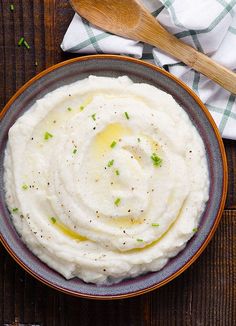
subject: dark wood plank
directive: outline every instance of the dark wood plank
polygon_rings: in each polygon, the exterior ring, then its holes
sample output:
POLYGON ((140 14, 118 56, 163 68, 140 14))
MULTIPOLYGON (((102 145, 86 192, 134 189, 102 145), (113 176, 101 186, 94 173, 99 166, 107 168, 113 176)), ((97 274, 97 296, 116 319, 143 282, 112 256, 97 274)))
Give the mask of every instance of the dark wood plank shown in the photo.
POLYGON ((225 146, 228 164, 228 168, 229 182, 228 192, 226 204, 226 208, 230 209, 236 209, 236 142, 232 140, 225 140, 224 142, 225 146))
POLYGON ((67 27, 68 27, 71 20, 74 14, 73 10, 67 1, 44 0, 44 11, 45 31, 48 31, 45 34, 45 47, 50 50, 46 52, 46 66, 50 66, 61 61, 68 59, 76 55, 67 54, 62 51, 60 47, 61 43, 67 27))
POLYGON ((48 67, 52 65, 56 62, 56 53, 58 53, 55 42, 55 34, 56 36, 55 29, 55 19, 56 15, 55 6, 55 0, 45 0, 44 3, 44 20, 45 40, 45 47, 47 50, 45 51, 46 63, 46 67, 48 67))

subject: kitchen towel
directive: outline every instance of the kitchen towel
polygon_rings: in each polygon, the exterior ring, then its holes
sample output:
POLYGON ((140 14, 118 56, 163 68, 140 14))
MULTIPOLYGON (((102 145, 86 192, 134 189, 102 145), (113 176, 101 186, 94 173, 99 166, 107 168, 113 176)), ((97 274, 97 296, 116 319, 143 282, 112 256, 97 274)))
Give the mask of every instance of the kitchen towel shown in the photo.
MULTIPOLYGON (((150 61, 167 70, 179 78, 195 91, 208 108, 214 119, 223 137, 236 140, 236 96, 225 90, 203 75, 195 71, 176 59, 166 54, 159 49, 148 46, 144 46, 139 42, 113 35, 91 25, 76 13, 64 37, 61 47, 64 51, 87 54, 90 53, 112 53, 128 55, 150 61)), ((144 0, 141 1, 166 29, 184 42, 204 53, 216 61, 236 72, 236 0, 144 0)))

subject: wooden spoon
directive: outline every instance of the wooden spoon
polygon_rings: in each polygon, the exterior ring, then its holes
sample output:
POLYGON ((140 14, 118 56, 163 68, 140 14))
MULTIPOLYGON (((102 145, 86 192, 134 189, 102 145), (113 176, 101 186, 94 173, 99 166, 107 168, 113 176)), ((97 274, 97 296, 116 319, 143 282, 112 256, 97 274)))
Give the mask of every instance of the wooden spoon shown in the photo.
POLYGON ((236 74, 178 39, 163 28, 157 21, 148 11, 145 7, 136 0, 69 0, 72 6, 76 12, 93 24, 105 30, 115 34, 139 41, 145 42, 157 47, 162 50, 180 60, 197 71, 208 77, 232 93, 236 94, 236 74))

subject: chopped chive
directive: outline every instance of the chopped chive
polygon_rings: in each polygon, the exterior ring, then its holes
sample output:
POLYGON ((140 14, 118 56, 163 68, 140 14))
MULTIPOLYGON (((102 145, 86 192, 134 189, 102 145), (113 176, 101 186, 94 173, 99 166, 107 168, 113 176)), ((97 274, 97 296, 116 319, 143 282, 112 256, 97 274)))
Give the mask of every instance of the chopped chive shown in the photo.
POLYGON ((113 141, 110 146, 112 148, 114 148, 116 145, 117 144, 116 141, 113 141))
POLYGON ((114 160, 110 160, 112 161, 109 161, 107 166, 109 167, 113 166, 114 162, 114 160))
POLYGON ((95 113, 91 115, 92 118, 95 122, 96 120, 96 113, 95 113))
POLYGON ((12 4, 10 4, 10 10, 13 11, 14 11, 14 5, 12 4))
POLYGON ((137 138, 138 142, 142 141, 140 139, 140 138, 137 138))
POLYGON ((198 228, 193 228, 192 230, 193 232, 197 232, 198 230, 198 228))
POLYGON ((153 153, 151 157, 152 161, 153 161, 153 165, 157 167, 161 165, 162 163, 162 159, 155 154, 157 153, 153 153))
POLYGON ((30 47, 28 43, 26 43, 28 42, 24 40, 24 42, 23 42, 25 47, 28 49, 30 49, 30 47))
POLYGON ((84 110, 84 106, 82 104, 80 107, 80 111, 83 111, 84 110))
POLYGON ((45 132, 44 137, 45 140, 47 140, 53 137, 53 135, 51 133, 47 132, 45 132))
POLYGON ((56 223, 56 219, 53 217, 50 218, 52 223, 55 224, 56 223))
POLYGON ((139 242, 143 242, 143 239, 138 238, 137 241, 139 242))
POLYGON ((127 119, 129 120, 130 118, 127 112, 124 113, 127 119))
POLYGON ((78 149, 74 149, 73 152, 73 154, 76 154, 77 150, 78 149))
POLYGON ((157 223, 152 223, 152 226, 154 227, 158 227, 161 226, 157 223))
POLYGON ((119 205, 121 201, 120 197, 119 199, 118 197, 114 202, 115 205, 118 206, 119 206, 119 205))
POLYGON ((118 177, 120 175, 119 170, 116 170, 115 172, 118 177))
POLYGON ((18 212, 19 209, 17 208, 13 208, 12 211, 13 212, 15 213, 18 212))
POLYGON ((23 190, 27 190, 28 189, 28 185, 24 184, 23 183, 22 188, 23 190))
POLYGON ((18 46, 21 46, 22 45, 24 41, 24 37, 21 37, 18 42, 18 46))
POLYGON ((70 107, 67 108, 68 111, 72 111, 72 108, 70 107))

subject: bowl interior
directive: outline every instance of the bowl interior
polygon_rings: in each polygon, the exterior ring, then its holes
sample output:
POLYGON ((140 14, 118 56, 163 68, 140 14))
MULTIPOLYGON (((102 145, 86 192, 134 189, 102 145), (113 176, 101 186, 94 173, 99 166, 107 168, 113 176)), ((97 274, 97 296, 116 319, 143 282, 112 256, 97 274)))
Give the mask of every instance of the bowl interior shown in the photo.
POLYGON ((106 298, 125 297, 142 293, 162 285, 177 275, 188 266, 203 247, 211 234, 216 227, 220 218, 220 212, 224 204, 226 189, 226 168, 222 143, 208 117, 204 112, 203 106, 197 98, 192 96, 189 90, 185 88, 167 73, 153 66, 134 59, 117 56, 90 56, 71 60, 53 67, 37 76, 18 92, 6 107, 7 111, 0 122, 0 230, 3 243, 7 249, 20 264, 33 275, 45 283, 71 294, 94 298, 106 298), (23 243, 12 225, 10 215, 7 209, 4 198, 3 169, 4 150, 6 145, 8 130, 20 115, 30 108, 33 103, 47 93, 59 87, 87 77, 91 75, 115 77, 127 75, 135 82, 148 83, 171 94, 186 112, 198 130, 205 144, 208 162, 210 181, 210 198, 203 214, 198 232, 188 243, 185 249, 169 261, 167 265, 160 271, 146 274, 133 279, 125 280, 117 284, 106 286, 98 286, 91 284, 87 284, 77 278, 66 280, 59 274, 51 269, 30 252, 23 243))

